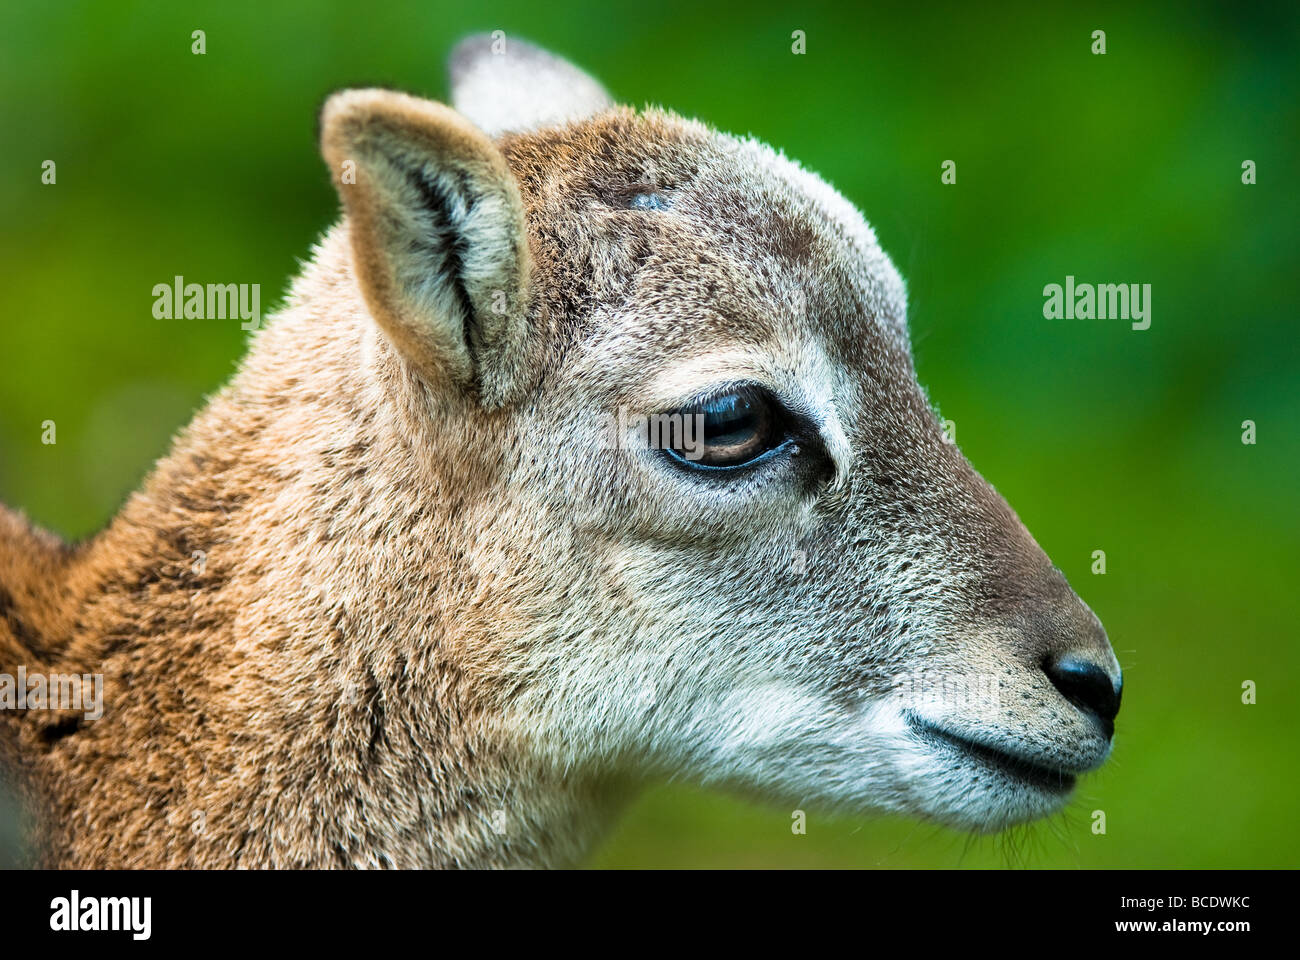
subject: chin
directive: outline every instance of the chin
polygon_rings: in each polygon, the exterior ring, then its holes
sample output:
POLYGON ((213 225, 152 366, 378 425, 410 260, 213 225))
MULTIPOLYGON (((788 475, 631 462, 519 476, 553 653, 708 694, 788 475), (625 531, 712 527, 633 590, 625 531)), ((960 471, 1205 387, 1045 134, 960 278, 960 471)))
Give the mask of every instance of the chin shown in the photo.
POLYGON ((992 833, 1053 815, 1069 804, 1076 784, 1075 774, 1033 766, 991 751, 971 750, 968 756, 931 758, 925 775, 910 785, 911 813, 956 829, 980 833, 992 833))

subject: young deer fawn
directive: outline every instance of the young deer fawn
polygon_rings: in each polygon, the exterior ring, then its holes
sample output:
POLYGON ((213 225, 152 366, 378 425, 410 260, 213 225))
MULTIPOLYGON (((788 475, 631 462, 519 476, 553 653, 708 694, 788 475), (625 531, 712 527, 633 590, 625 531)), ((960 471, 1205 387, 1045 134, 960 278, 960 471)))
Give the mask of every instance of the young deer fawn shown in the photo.
POLYGON ((0 710, 0 758, 25 801, 35 862, 60 867, 455 867, 564 865, 579 861, 638 785, 668 775, 792 805, 854 812, 897 811, 967 829, 991 831, 1061 809, 1078 775, 1108 757, 1122 678, 1102 627, 1005 503, 949 442, 915 377, 905 319, 904 284, 860 213, 827 184, 767 147, 660 110, 614 106, 600 85, 567 63, 520 42, 470 38, 452 55, 452 107, 381 89, 336 93, 323 108, 320 144, 346 215, 322 240, 279 314, 255 335, 238 374, 200 412, 104 532, 70 547, 0 508, 0 674, 15 676, 102 676, 103 715, 31 706, 0 710))

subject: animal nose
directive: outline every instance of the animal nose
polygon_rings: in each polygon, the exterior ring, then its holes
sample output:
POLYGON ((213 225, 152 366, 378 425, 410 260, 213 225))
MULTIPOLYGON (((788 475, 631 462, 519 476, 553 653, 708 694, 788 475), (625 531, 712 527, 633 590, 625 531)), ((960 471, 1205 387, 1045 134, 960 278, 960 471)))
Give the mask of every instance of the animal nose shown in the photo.
POLYGON ((1115 719, 1120 707, 1122 688, 1122 675, 1112 677, 1103 666, 1078 654, 1068 653, 1049 659, 1044 665, 1044 670, 1055 687, 1064 697, 1078 708, 1096 719, 1108 738, 1113 737, 1115 719))

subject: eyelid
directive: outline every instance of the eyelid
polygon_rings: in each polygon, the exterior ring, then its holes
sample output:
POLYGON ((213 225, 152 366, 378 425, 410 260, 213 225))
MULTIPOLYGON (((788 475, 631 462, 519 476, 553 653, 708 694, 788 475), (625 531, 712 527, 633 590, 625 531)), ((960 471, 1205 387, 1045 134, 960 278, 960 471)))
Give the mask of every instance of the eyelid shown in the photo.
POLYGON ((741 380, 739 381, 729 381, 711 385, 671 408, 674 411, 705 405, 729 395, 750 391, 760 393, 769 397, 784 410, 784 405, 778 395, 764 384, 752 381, 741 380))
POLYGON ((730 466, 718 466, 687 460, 671 449, 666 449, 662 451, 675 462, 692 470, 704 473, 733 474, 753 468, 766 461, 773 459, 794 442, 792 438, 787 437, 783 442, 764 451, 750 460, 743 463, 730 466))
MULTIPOLYGON (((773 368, 770 355, 751 347, 733 344, 695 355, 678 363, 664 365, 645 363, 641 377, 624 396, 627 402, 647 410, 676 408, 695 401, 701 396, 728 385, 754 383, 767 389, 775 395, 781 395, 777 385, 782 379, 780 371, 773 368)), ((726 317, 719 313, 719 323, 726 323, 726 317)))

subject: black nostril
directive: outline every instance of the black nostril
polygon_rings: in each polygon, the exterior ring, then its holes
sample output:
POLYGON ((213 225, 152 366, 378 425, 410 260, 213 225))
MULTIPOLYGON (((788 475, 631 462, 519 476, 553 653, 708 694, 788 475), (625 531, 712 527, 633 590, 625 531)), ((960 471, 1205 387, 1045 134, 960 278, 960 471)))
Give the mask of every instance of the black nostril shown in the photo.
POLYGON ((1080 656, 1068 654, 1051 660, 1044 664, 1044 670, 1060 693, 1079 709, 1096 717, 1108 738, 1113 735, 1115 717, 1119 711, 1122 687, 1122 681, 1114 681, 1103 667, 1080 656))

